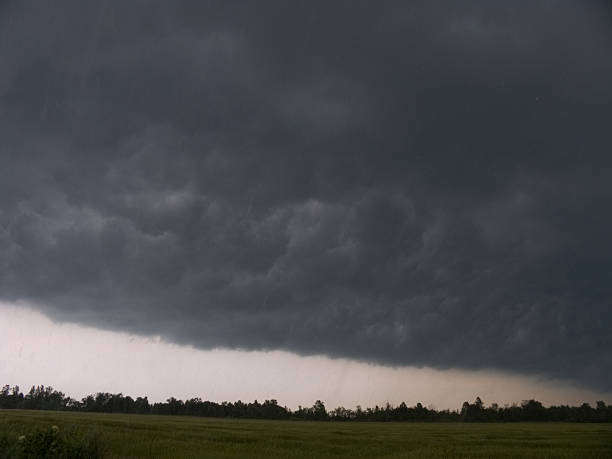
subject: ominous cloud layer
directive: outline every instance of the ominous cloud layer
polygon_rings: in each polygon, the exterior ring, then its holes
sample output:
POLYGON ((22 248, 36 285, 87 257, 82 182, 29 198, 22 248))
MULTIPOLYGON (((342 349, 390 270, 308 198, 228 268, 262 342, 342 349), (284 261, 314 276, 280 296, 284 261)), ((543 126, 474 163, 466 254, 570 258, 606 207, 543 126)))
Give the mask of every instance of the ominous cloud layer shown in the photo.
POLYGON ((0 3, 0 301, 29 301, 51 317, 139 333, 151 333, 203 348, 220 346, 318 353, 387 363, 463 368, 495 368, 567 378, 607 390, 612 389, 612 14, 605 2, 527 2, 504 8, 500 2, 447 2, 218 2, 9 2, 0 3))

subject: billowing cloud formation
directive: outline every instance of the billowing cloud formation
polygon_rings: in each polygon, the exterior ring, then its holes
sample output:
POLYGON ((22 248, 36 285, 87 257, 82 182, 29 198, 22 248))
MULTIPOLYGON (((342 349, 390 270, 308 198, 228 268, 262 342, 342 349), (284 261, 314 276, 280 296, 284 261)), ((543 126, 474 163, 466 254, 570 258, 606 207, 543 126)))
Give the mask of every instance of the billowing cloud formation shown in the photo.
POLYGON ((319 353, 385 363, 464 368, 495 368, 567 378, 609 390, 612 379, 612 241, 612 133, 612 39, 610 10, 602 3, 539 3, 507 8, 482 2, 465 5, 340 2, 171 3, 109 1, 84 7, 81 2, 3 3, 0 7, 0 159, 0 301, 28 301, 55 318, 140 333, 153 333, 203 348, 220 346, 319 353))

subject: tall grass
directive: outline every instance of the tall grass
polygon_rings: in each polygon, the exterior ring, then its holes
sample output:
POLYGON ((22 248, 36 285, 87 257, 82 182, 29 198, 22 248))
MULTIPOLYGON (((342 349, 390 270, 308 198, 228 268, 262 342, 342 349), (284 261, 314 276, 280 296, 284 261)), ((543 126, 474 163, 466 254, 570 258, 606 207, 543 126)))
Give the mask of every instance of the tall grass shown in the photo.
POLYGON ((401 423, 278 421, 222 419, 194 417, 8 410, 0 410, 0 438, 4 438, 4 457, 88 457, 123 458, 130 457, 181 458, 376 458, 519 458, 612 458, 612 424, 548 423, 401 423), (59 426, 57 432, 53 432, 53 425, 59 426), (17 441, 22 434, 27 440, 17 441))
POLYGON ((15 424, 13 429, 0 432, 0 459, 7 459, 11 458, 20 459, 95 459, 104 457, 104 447, 99 435, 92 432, 84 432, 73 427, 65 430, 60 429, 56 424, 47 427, 33 426, 15 424))

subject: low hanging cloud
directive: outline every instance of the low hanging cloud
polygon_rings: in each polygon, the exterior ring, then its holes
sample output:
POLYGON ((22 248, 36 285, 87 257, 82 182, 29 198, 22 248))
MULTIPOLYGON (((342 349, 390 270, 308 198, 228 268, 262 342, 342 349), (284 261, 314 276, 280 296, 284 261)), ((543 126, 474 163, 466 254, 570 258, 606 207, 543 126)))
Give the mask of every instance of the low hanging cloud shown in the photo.
POLYGON ((50 5, 10 2, 0 4, 0 160, 0 301, 25 301, 55 319, 144 334, 159 334, 172 341, 207 348, 279 349, 390 364, 469 369, 490 368, 563 378, 610 391, 612 378, 612 241, 612 134, 612 36, 610 8, 603 3, 537 2, 510 8, 474 1, 467 5, 352 2, 292 4, 285 2, 232 3, 103 2, 94 6, 64 1, 50 5))

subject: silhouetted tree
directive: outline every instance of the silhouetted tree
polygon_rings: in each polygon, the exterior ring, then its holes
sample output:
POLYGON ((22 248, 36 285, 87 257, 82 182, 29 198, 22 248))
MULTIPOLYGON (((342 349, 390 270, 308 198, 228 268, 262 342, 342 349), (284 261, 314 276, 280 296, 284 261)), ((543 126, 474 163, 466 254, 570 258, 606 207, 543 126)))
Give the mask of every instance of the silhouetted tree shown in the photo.
POLYGON ((495 403, 486 409, 480 397, 476 398, 473 404, 464 402, 460 411, 440 410, 426 408, 419 402, 413 407, 409 407, 403 402, 395 408, 387 402, 384 407, 377 406, 365 409, 358 405, 354 411, 340 406, 328 413, 322 400, 317 400, 312 407, 300 407, 293 412, 286 407, 281 407, 275 399, 260 402, 245 403, 241 401, 218 403, 195 398, 184 401, 171 397, 165 402, 150 404, 146 396, 134 398, 119 393, 115 394, 101 392, 84 397, 81 401, 77 401, 56 390, 49 386, 33 386, 25 396, 17 386, 12 387, 5 385, 0 390, 0 408, 7 409, 68 410, 77 411, 154 414, 266 419, 290 419, 325 421, 397 421, 500 422, 535 421, 595 422, 612 422, 612 406, 606 404, 602 401, 597 401, 594 409, 587 402, 578 407, 570 407, 565 405, 545 407, 539 402, 532 399, 523 401, 520 406, 515 404, 501 408, 495 403))

